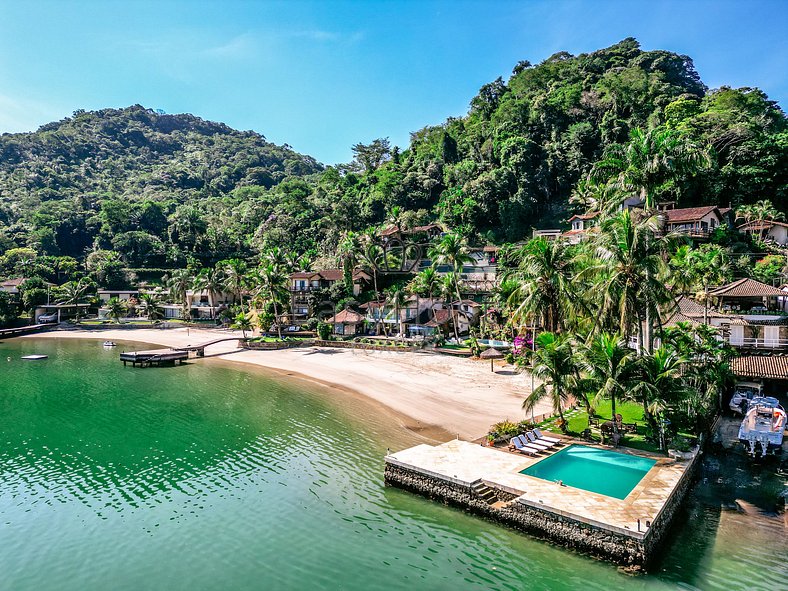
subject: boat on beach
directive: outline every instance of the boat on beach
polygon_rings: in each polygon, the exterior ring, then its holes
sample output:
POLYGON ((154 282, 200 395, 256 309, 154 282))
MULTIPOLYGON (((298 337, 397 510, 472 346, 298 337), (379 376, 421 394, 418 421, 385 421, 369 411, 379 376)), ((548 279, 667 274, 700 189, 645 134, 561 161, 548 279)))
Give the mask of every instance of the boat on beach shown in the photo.
POLYGON ((757 397, 752 399, 742 421, 739 431, 739 440, 744 446, 746 451, 753 457, 780 453, 782 449, 783 438, 786 425, 786 413, 775 397, 757 397))

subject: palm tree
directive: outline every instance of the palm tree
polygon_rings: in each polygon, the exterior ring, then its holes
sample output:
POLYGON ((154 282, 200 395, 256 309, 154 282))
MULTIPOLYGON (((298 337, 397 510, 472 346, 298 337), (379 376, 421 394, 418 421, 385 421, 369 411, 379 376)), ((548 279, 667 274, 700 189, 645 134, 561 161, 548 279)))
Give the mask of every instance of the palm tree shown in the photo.
POLYGON ((274 264, 270 263, 258 268, 256 275, 258 286, 257 292, 266 304, 269 303, 273 305, 276 325, 279 338, 282 339, 281 324, 281 319, 278 306, 280 302, 286 299, 288 295, 287 286, 287 277, 283 271, 274 264))
POLYGON ((242 330, 242 334, 244 339, 246 339, 246 331, 252 330, 253 326, 251 320, 248 315, 243 312, 239 312, 236 317, 235 317, 231 326, 234 329, 242 330))
POLYGON ((531 412, 542 399, 549 397, 552 403, 553 411, 559 415, 562 432, 567 433, 567 423, 564 418, 563 409, 569 402, 572 390, 577 386, 574 355, 570 340, 550 332, 543 332, 536 338, 536 349, 532 354, 530 369, 531 373, 543 382, 523 401, 522 408, 527 412, 531 412))
POLYGON ((125 315, 126 311, 126 304, 117 297, 113 297, 108 300, 106 304, 107 312, 107 316, 111 319, 115 320, 116 323, 120 324, 120 319, 125 315))
POLYGON ((217 266, 221 269, 223 276, 223 288, 237 296, 242 312, 244 308, 243 293, 247 286, 248 279, 247 276, 247 265, 242 259, 234 258, 219 262, 217 266))
POLYGON ((580 303, 574 289, 574 274, 572 266, 573 259, 565 243, 557 241, 549 241, 543 238, 536 238, 524 245, 520 252, 521 261, 517 269, 506 277, 518 281, 518 288, 509 296, 508 305, 514 310, 513 319, 521 323, 529 317, 540 318, 542 326, 549 332, 566 329, 566 318, 575 314, 580 303))
POLYGON ((775 221, 784 221, 786 217, 784 213, 776 209, 770 200, 759 200, 754 205, 749 206, 754 223, 759 229, 759 236, 763 241, 768 231, 768 222, 775 221))
POLYGON ((709 165, 710 161, 708 150, 694 143, 677 130, 661 128, 653 128, 646 131, 635 127, 630 133, 630 141, 625 146, 615 145, 611 147, 606 157, 595 166, 595 177, 604 179, 623 194, 636 195, 642 200, 647 211, 653 209, 661 190, 672 181, 676 181, 688 176, 709 165))
POLYGON ((211 319, 215 318, 215 296, 217 292, 222 290, 224 281, 222 274, 219 270, 210 268, 202 268, 195 276, 193 280, 193 290, 198 291, 206 290, 211 311, 211 319))
POLYGON ((401 316, 401 309, 407 305, 408 299, 408 294, 404 289, 398 288, 393 288, 388 294, 386 301, 387 305, 392 306, 394 309, 396 320, 397 318, 399 335, 402 336, 403 332, 403 324, 401 316))
POLYGON ((169 290, 170 297, 181 304, 184 318, 188 318, 190 313, 188 306, 187 293, 194 283, 194 277, 189 269, 177 269, 164 277, 165 284, 169 290))
POLYGON ((589 344, 582 345, 579 356, 579 363, 587 377, 584 382, 590 390, 589 397, 592 401, 591 406, 596 407, 602 399, 609 399, 611 403, 612 420, 614 433, 618 436, 618 427, 616 417, 616 401, 623 399, 633 384, 635 365, 635 352, 627 346, 626 341, 618 334, 613 334, 606 332, 602 332, 592 337, 589 344))
POLYGON ((85 278, 82 278, 78 281, 70 281, 61 286, 61 294, 63 297, 63 304, 72 305, 76 306, 76 315, 75 319, 78 324, 81 310, 79 304, 84 303, 92 287, 92 282, 85 278))
POLYGON ((159 300, 158 297, 153 294, 145 293, 140 295, 140 305, 151 324, 164 317, 163 309, 159 300))
POLYGON ((659 224, 657 215, 638 221, 628 209, 616 216, 603 222, 602 229, 597 238, 596 261, 582 271, 581 275, 597 281, 592 290, 600 306, 600 315, 604 325, 621 332, 628 342, 637 324, 638 351, 642 351, 644 339, 647 350, 652 350, 652 323, 654 318, 659 318, 660 306, 673 299, 663 280, 669 275, 664 255, 673 240, 673 235, 658 236, 659 224))
MULTIPOLYGON (((458 305, 462 299, 460 289, 460 278, 464 265, 474 261, 470 255, 467 243, 459 234, 450 233, 444 235, 438 243, 432 246, 429 252, 429 255, 433 262, 433 266, 446 265, 450 266, 455 276, 453 282, 458 305)), ((455 308, 449 299, 449 307, 452 318, 455 318, 453 310, 455 308)), ((457 322, 455 320, 455 336, 459 342, 457 322)))
POLYGON ((688 392, 682 380, 682 370, 688 360, 688 356, 680 355, 670 347, 662 346, 638 359, 638 378, 631 392, 632 397, 640 401, 644 410, 644 415, 653 433, 660 432, 660 450, 664 447, 664 439, 657 423, 657 418, 663 416, 665 411, 685 398, 688 392))

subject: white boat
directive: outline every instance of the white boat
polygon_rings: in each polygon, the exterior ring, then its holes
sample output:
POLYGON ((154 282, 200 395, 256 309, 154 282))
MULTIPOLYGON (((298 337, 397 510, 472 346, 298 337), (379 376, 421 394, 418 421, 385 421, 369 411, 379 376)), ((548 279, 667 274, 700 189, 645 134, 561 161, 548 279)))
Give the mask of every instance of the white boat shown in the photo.
POLYGON ((780 405, 778 399, 771 397, 756 397, 751 400, 739 430, 739 439, 749 454, 754 457, 758 455, 764 456, 781 452, 784 433, 786 426, 786 412, 780 405))
POLYGON ((115 342, 111 341, 104 341, 103 344, 104 347, 113 347, 117 346, 115 342))
POLYGON ((747 411, 750 401, 755 398, 763 395, 763 384, 756 382, 748 382, 739 382, 735 385, 733 394, 729 403, 729 407, 735 414, 742 415, 747 411))
POLYGON ((22 356, 21 359, 26 360, 38 360, 47 359, 48 355, 37 354, 34 354, 30 355, 22 356))

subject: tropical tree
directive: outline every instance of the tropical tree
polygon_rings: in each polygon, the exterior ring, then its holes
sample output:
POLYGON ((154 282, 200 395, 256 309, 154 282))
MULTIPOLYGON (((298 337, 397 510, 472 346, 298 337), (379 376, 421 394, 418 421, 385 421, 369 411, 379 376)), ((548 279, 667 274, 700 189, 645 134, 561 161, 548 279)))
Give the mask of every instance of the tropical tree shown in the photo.
POLYGON ((285 300, 288 296, 287 287, 287 276, 282 270, 272 263, 268 263, 260 266, 256 271, 257 293, 265 304, 272 304, 274 311, 275 321, 279 338, 282 338, 281 326, 282 320, 279 311, 279 304, 285 300))
POLYGON ((181 304, 184 317, 188 317, 189 315, 187 292, 191 289, 194 284, 194 277, 189 269, 176 269, 169 274, 164 276, 164 282, 169 291, 171 299, 181 304))
POLYGON ((140 297, 140 306, 144 312, 149 321, 153 323, 164 317, 164 312, 160 300, 156 295, 149 293, 143 293, 140 297))
POLYGON ((242 330, 242 334, 244 339, 246 339, 246 331, 250 331, 253 329, 253 325, 249 315, 243 312, 239 312, 235 317, 230 327, 237 330, 242 330))
POLYGON ((401 288, 396 287, 389 291, 386 300, 386 304, 393 308, 398 325, 398 332, 401 337, 403 334, 403 324, 401 315, 401 311, 407 304, 409 297, 407 291, 401 288))
POLYGON ((542 382, 524 401, 521 407, 527 412, 532 412, 536 405, 545 398, 549 398, 553 407, 553 411, 559 415, 562 432, 567 433, 567 423, 564 417, 563 408, 569 403, 572 392, 577 386, 575 366, 575 358, 570 339, 550 332, 543 332, 536 338, 536 348, 531 355, 529 371, 542 382))
MULTIPOLYGON (((470 256, 468 246, 466 240, 456 233, 447 233, 435 244, 429 249, 429 255, 433 262, 433 266, 448 265, 451 269, 453 273, 453 278, 454 294, 459 305, 462 299, 460 289, 460 277, 465 264, 473 262, 473 258, 470 256)), ((459 338, 457 322, 453 322, 455 329, 455 337, 459 343, 459 338)), ((448 297, 448 308, 454 311, 454 306, 448 297)), ((451 312, 452 318, 455 312, 451 312)))
POLYGON ((669 271, 665 262, 665 255, 673 241, 673 235, 659 235, 659 221, 657 215, 638 220, 629 210, 625 210, 617 216, 604 221, 596 240, 596 260, 582 271, 580 275, 595 281, 592 293, 598 303, 603 326, 621 332, 628 342, 633 334, 637 333, 639 351, 643 350, 644 340, 647 351, 652 349, 652 324, 660 313, 660 306, 672 300, 672 296, 665 284, 669 271))
POLYGON ((614 433, 618 436, 618 429, 616 413, 616 402, 626 397, 630 391, 636 375, 635 352, 627 346, 626 341, 618 334, 606 332, 601 332, 591 337, 590 342, 582 345, 579 354, 579 364, 585 375, 584 384, 589 390, 587 394, 593 407, 597 407, 601 400, 606 399, 611 401, 612 420, 614 433))
POLYGON ((644 416, 653 434, 660 433, 660 449, 664 449, 664 433, 657 422, 664 421, 665 414, 669 409, 677 407, 688 396, 688 390, 682 378, 682 371, 689 358, 676 352, 672 347, 668 347, 663 345, 638 359, 637 377, 631 391, 631 396, 642 404, 644 411, 644 416))
POLYGON ((513 320, 521 323, 531 318, 540 320, 543 327, 550 333, 567 328, 567 318, 573 316, 578 310, 580 302, 574 289, 576 283, 572 255, 566 244, 559 241, 549 241, 544 238, 535 238, 524 245, 520 252, 520 263, 515 271, 509 274, 507 278, 518 282, 518 286, 510 295, 507 303, 513 311, 513 320))
POLYGON ((76 322, 79 322, 81 310, 79 304, 84 303, 94 288, 94 284, 88 278, 81 278, 80 280, 67 282, 60 289, 60 293, 64 304, 76 306, 76 322))
POLYGON ((770 200, 759 200, 755 204, 740 206, 736 211, 737 220, 742 219, 747 224, 752 223, 758 233, 759 238, 764 239, 769 229, 769 222, 776 221, 784 221, 786 217, 784 213, 776 209, 770 200))
POLYGON ((109 299, 105 305, 107 309, 107 316, 119 324, 121 319, 126 313, 126 304, 117 297, 114 297, 109 299))
POLYGON ((247 268, 246 264, 243 260, 236 258, 225 260, 220 262, 217 266, 221 271, 223 279, 223 288, 236 296, 242 310, 244 309, 243 294, 248 285, 247 268))
POLYGON ((224 278, 220 270, 209 268, 203 268, 194 276, 193 283, 193 289, 196 291, 206 291, 211 312, 211 318, 215 318, 215 297, 216 293, 222 290, 224 285, 224 278))
POLYGON ((637 195, 643 202, 646 210, 652 210, 664 190, 671 188, 673 183, 691 175, 710 164, 710 157, 707 149, 695 143, 677 130, 658 127, 645 131, 639 128, 632 129, 629 142, 623 146, 616 144, 612 145, 605 157, 595 165, 595 176, 605 179, 623 195, 637 195))

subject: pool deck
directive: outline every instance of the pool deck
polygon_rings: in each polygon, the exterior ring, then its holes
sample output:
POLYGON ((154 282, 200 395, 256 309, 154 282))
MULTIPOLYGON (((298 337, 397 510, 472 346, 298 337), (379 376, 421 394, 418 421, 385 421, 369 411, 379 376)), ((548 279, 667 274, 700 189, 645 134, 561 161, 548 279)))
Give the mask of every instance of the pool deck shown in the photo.
MULTIPOLYGON (((385 460, 389 464, 464 487, 480 481, 489 487, 498 489, 516 496, 514 502, 551 514, 570 519, 637 540, 643 540, 647 534, 646 521, 654 523, 680 483, 691 462, 681 462, 655 454, 622 448, 615 451, 658 460, 624 500, 619 499, 526 475, 519 472, 550 456, 546 454, 533 457, 459 440, 453 440, 437 446, 422 444, 387 456, 385 460)), ((607 450, 611 448, 579 442, 571 442, 607 450)))

